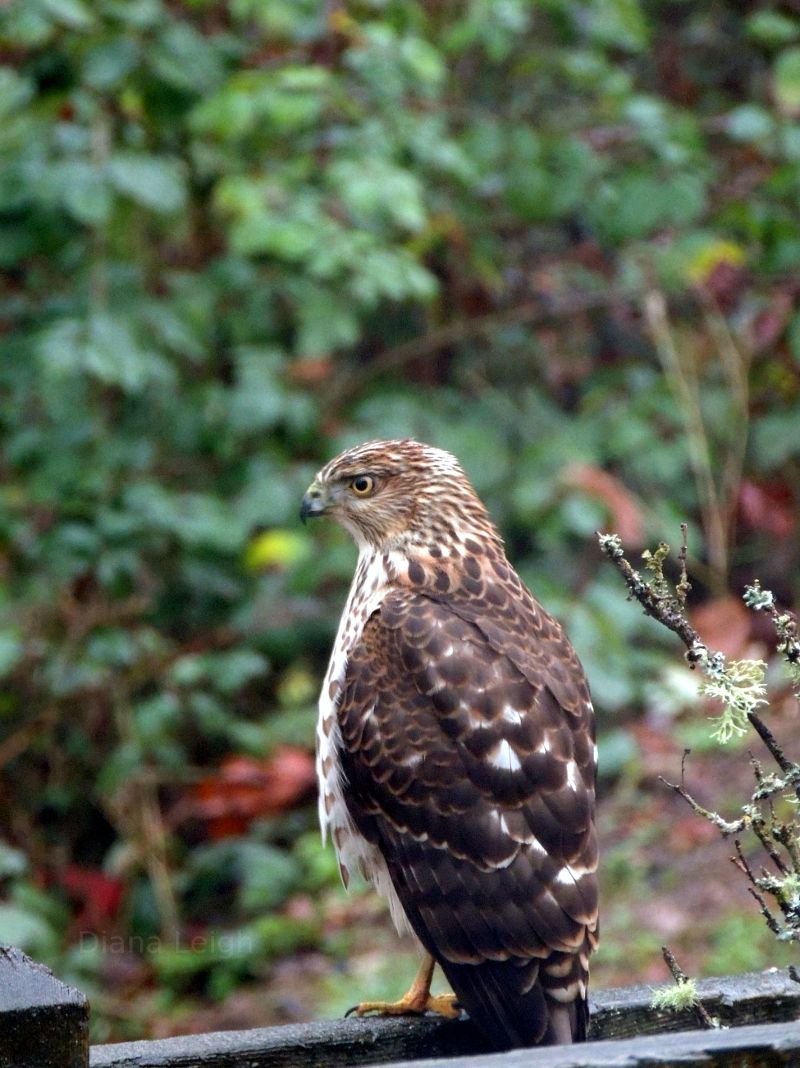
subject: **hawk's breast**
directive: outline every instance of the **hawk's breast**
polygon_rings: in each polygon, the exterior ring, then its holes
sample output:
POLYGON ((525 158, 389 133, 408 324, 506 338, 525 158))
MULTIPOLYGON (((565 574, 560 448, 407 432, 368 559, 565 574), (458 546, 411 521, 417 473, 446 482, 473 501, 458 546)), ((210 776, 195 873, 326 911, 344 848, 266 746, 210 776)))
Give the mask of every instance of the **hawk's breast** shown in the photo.
POLYGON ((344 796, 345 783, 341 765, 341 738, 337 717, 337 709, 350 655, 360 640, 366 622, 380 606, 387 592, 390 579, 384 557, 365 549, 360 555, 346 604, 344 608, 320 695, 316 739, 316 765, 319 794, 318 801, 321 832, 324 844, 329 833, 334 844, 342 880, 347 889, 352 871, 359 871, 389 903, 392 918, 399 932, 410 932, 411 928, 396 893, 383 856, 355 827, 348 811, 344 796))

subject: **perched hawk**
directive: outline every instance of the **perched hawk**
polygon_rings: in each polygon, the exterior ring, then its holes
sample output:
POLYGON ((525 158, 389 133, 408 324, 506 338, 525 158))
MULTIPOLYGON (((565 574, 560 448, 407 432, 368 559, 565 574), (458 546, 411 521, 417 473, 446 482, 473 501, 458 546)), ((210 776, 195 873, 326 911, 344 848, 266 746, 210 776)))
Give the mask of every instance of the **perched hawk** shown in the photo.
POLYGON ((357 1011, 456 1013, 462 1006, 497 1048, 584 1040, 587 1028, 588 959, 597 942, 597 846, 593 820, 596 761, 592 704, 582 668, 559 624, 536 602, 507 561, 501 539, 456 459, 448 452, 411 440, 373 441, 346 451, 322 468, 303 498, 301 517, 331 515, 355 538, 360 555, 322 690, 317 737, 321 825, 333 838, 344 884, 356 868, 388 899, 397 930, 414 933, 427 955, 411 991, 398 1003, 362 1002, 357 1011), (429 996, 434 961, 442 967, 455 995, 429 996))

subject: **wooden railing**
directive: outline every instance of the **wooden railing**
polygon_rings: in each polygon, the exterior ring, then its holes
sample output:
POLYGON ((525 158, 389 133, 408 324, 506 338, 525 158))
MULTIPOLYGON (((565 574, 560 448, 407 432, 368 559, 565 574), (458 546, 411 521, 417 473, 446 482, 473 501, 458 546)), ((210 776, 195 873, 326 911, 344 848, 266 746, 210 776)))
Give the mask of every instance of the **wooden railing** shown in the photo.
POLYGON ((699 1031, 696 1013, 690 1009, 677 1013, 651 1009, 651 988, 638 986, 598 992, 593 996, 591 1041, 581 1046, 521 1050, 488 1056, 482 1038, 467 1020, 449 1021, 433 1018, 375 1018, 323 1021, 309 1024, 184 1036, 160 1040, 88 1046, 89 1005, 85 995, 59 982, 49 971, 14 948, 0 946, 0 1068, 315 1068, 336 1068, 353 1065, 399 1065, 414 1061, 416 1068, 442 1067, 441 1058, 449 1058, 447 1068, 472 1068, 484 1064, 497 1068, 643 1068, 653 1066, 752 1068, 777 1065, 800 1066, 800 985, 778 970, 699 981, 697 989, 705 1009, 722 1027, 699 1031))

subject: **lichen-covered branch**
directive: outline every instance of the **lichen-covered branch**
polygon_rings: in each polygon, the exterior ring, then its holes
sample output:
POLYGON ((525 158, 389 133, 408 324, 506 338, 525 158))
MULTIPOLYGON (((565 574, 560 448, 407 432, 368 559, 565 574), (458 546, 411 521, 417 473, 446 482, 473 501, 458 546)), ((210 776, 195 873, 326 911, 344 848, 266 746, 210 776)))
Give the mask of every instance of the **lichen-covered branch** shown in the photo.
POLYGON ((710 1030, 720 1027, 719 1021, 711 1017, 698 997, 696 981, 688 976, 678 963, 672 951, 666 946, 662 946, 662 956, 675 981, 675 986, 653 991, 651 1005, 655 1009, 678 1011, 689 1008, 694 1010, 702 1027, 710 1030))
MULTIPOLYGON (((711 823, 724 838, 751 830, 773 864, 774 873, 763 867, 757 873, 748 861, 737 837, 736 856, 730 858, 751 884, 748 888, 766 923, 779 940, 800 943, 800 764, 794 763, 755 710, 767 703, 765 676, 766 665, 760 660, 727 661, 722 653, 709 650, 686 617, 686 595, 690 587, 686 567, 687 545, 686 526, 682 524, 682 543, 679 555, 680 577, 673 590, 663 571, 670 551, 665 543, 643 554, 647 580, 628 562, 619 536, 612 534, 598 534, 601 548, 622 575, 630 595, 640 603, 646 613, 677 635, 687 647, 686 658, 692 668, 699 668, 705 677, 699 688, 701 695, 719 700, 723 706, 712 735, 724 743, 734 734, 743 734, 751 724, 780 770, 767 775, 758 760, 750 756, 756 786, 737 819, 730 820, 699 804, 684 786, 660 779, 686 801, 697 815, 711 823), (795 814, 790 818, 777 818, 787 810, 795 814), (778 908, 773 912, 766 902, 769 897, 778 908)), ((756 583, 747 587, 743 599, 752 610, 769 612, 778 638, 777 647, 789 667, 797 693, 800 697, 800 643, 797 620, 776 606, 773 594, 756 583)), ((662 995, 665 1006, 680 997, 691 997, 691 985, 676 978, 678 990, 662 995)))
MULTIPOLYGON (((630 593, 640 604, 646 613, 676 634, 684 642, 688 651, 687 658, 692 666, 700 650, 706 648, 697 632, 690 624, 684 613, 685 595, 682 590, 682 598, 659 594, 631 565, 625 556, 619 535, 599 533, 598 537, 600 548, 620 572, 630 593)), ((647 559, 651 564, 651 570, 660 563, 662 567, 661 576, 663 580, 663 561, 670 548, 662 542, 655 554, 649 554, 647 559)))

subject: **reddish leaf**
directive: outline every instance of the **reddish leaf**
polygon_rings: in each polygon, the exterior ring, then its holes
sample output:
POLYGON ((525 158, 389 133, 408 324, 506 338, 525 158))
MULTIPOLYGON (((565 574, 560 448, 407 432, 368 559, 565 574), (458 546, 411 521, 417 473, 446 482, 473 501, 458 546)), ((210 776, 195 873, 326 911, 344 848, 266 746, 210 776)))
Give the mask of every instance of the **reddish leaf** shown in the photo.
POLYGON ((632 545, 641 545, 644 541, 644 525, 639 504, 631 493, 618 478, 591 464, 573 464, 566 469, 563 476, 566 483, 599 500, 608 508, 610 515, 608 528, 619 535, 623 542, 632 545))
POLYGON ((736 307, 747 285, 749 275, 744 267, 727 261, 721 260, 714 265, 703 282, 703 286, 713 298, 722 311, 729 312, 736 307))
POLYGON ((312 388, 326 385, 333 372, 333 361, 328 357, 307 357, 291 362, 286 374, 291 383, 298 386, 304 386, 312 388))
POLYGON ((774 347, 783 334, 794 313, 794 296, 792 292, 784 289, 774 293, 770 305, 759 312, 752 325, 752 345, 754 353, 761 353, 774 347))
POLYGON ((740 658, 746 655, 751 638, 751 618, 744 604, 739 598, 728 596, 705 603, 691 613, 691 621, 710 650, 719 651, 730 657, 740 658))
POLYGON ((271 757, 262 760, 240 755, 229 756, 222 763, 218 772, 195 785, 190 795, 181 807, 180 818, 194 817, 208 822, 208 835, 214 839, 243 833, 252 820, 285 811, 306 797, 314 787, 316 779, 313 758, 307 751, 290 747, 279 747, 271 757))
POLYGON ((117 915, 121 905, 125 888, 123 881, 97 870, 70 864, 57 872, 56 878, 59 884, 74 898, 78 905, 76 921, 82 929, 104 930, 117 915))
POLYGON ((784 482, 759 483, 746 480, 741 483, 738 498, 738 506, 740 518, 750 529, 760 531, 781 539, 786 539, 792 536, 796 527, 794 502, 791 490, 784 482))

